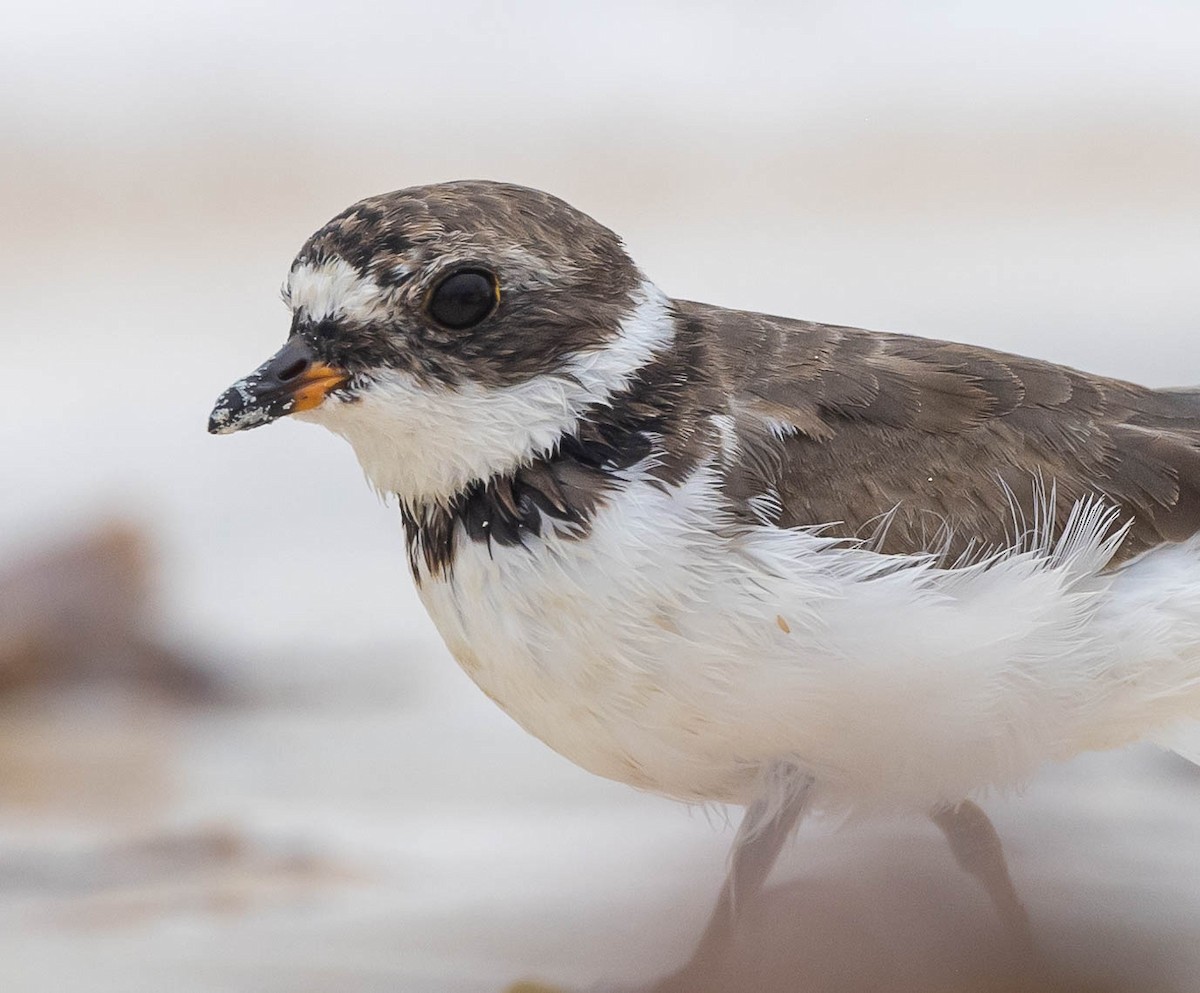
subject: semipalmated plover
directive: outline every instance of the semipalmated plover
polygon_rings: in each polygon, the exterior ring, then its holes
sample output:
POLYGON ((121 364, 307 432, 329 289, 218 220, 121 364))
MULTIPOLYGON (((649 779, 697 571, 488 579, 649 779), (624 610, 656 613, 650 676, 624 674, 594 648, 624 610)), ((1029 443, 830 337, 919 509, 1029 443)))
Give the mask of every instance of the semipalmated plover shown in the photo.
POLYGON ((983 788, 1020 784, 1044 762, 1130 742, 1200 715, 1200 418, 1200 390, 1154 390, 980 347, 742 312, 668 297, 641 273, 612 232, 553 196, 492 182, 454 182, 379 195, 351 206, 309 238, 292 265, 283 295, 293 317, 283 350, 219 398, 209 430, 235 432, 293 413, 347 438, 375 488, 398 499, 413 578, 450 651, 480 688, 530 732, 592 773, 681 799, 748 805, 709 940, 729 923, 736 902, 760 886, 783 840, 806 807, 930 813, 1015 927, 1023 922, 991 825, 969 798, 983 788))

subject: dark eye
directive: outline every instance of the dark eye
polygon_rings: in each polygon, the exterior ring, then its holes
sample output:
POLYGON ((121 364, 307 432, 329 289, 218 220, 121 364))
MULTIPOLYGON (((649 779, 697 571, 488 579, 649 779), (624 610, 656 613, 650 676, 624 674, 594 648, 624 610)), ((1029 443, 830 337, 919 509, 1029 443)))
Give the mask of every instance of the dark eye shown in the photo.
POLYGON ((498 284, 491 273, 478 269, 455 271, 437 284, 430 295, 427 308, 430 315, 439 324, 455 330, 462 330, 478 324, 491 314, 499 300, 498 284))

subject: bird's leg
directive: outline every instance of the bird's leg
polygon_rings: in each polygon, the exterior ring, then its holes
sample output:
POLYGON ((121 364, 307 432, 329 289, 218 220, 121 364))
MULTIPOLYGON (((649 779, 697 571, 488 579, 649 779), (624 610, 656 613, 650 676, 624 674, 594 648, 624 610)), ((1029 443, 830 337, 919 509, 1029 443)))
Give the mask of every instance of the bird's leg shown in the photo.
POLYGON ((980 881, 1003 921, 1015 939, 1026 944, 1032 944, 1028 916, 1017 895, 1009 874, 1000 838, 985 812, 971 800, 965 800, 957 805, 939 808, 932 812, 931 818, 944 834, 959 866, 980 881))
POLYGON ((748 806, 734 841, 729 869, 716 904, 703 933, 689 961, 678 971, 654 986, 655 993, 670 993, 704 989, 704 979, 727 953, 734 934, 738 916, 762 888, 784 844, 808 805, 811 782, 805 778, 789 790, 785 801, 781 804, 778 795, 766 795, 748 806))

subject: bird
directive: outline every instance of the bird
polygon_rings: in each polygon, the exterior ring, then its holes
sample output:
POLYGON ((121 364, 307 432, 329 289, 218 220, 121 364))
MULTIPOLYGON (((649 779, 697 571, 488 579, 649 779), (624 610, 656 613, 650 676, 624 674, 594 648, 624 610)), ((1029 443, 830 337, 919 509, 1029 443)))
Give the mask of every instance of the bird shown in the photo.
POLYGON ((718 954, 800 819, 815 810, 864 816, 905 811, 933 818, 962 866, 978 878, 1014 934, 1028 936, 1028 917, 1010 878, 999 838, 976 800, 985 791, 1018 787, 1048 761, 1191 732, 1200 713, 1200 389, 1154 389, 980 346, 783 318, 671 298, 642 272, 613 231, 554 196, 514 184, 469 180, 415 187, 361 200, 333 218, 302 245, 282 290, 292 321, 283 349, 219 396, 208 430, 228 434, 289 416, 322 425, 350 443, 372 487, 398 503, 414 585, 450 653, 481 690, 530 733, 590 773, 683 801, 745 806, 724 886, 691 962, 675 976, 681 990, 718 954))

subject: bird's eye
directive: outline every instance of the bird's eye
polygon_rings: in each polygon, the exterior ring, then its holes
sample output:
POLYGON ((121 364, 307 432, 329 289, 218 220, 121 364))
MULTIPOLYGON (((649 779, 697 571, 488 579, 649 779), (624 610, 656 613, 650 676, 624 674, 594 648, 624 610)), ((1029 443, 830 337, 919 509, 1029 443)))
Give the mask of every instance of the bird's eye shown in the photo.
POLYGON ((434 288, 428 300, 427 309, 434 321, 457 331, 476 326, 492 313, 499 301, 499 288, 494 275, 482 269, 458 270, 445 277, 434 288))

